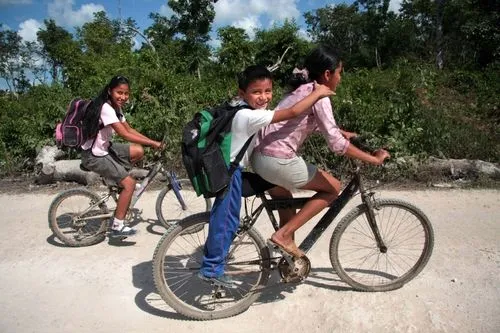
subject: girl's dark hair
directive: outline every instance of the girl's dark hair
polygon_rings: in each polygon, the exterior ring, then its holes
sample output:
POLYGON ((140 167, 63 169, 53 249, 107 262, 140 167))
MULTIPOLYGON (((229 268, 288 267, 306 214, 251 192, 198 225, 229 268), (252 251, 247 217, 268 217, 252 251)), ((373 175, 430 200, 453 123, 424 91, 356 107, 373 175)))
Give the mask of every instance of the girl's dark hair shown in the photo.
POLYGON ((332 47, 324 45, 320 45, 310 52, 305 59, 302 68, 307 70, 307 75, 300 73, 293 74, 292 77, 288 83, 292 91, 298 88, 300 85, 314 81, 319 79, 322 74, 327 70, 335 70, 341 61, 338 51, 332 47))
POLYGON ((252 65, 247 67, 244 71, 238 74, 238 88, 245 91, 252 82, 259 80, 268 79, 272 80, 272 75, 270 71, 266 67, 259 65, 252 65))
POLYGON ((105 86, 97 97, 93 99, 92 103, 90 105, 84 120, 84 126, 89 132, 89 137, 95 136, 99 130, 99 121, 98 121, 103 104, 107 102, 110 98, 109 91, 113 89, 122 84, 126 84, 130 86, 129 80, 123 76, 114 76, 106 86, 105 86))

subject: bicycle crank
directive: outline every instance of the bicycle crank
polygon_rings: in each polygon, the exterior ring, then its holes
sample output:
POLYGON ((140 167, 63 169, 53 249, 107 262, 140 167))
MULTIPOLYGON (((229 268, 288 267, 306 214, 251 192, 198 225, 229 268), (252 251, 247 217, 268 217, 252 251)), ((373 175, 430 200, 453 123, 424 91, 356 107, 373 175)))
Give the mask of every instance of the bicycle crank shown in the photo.
POLYGON ((311 264, 309 259, 305 256, 298 258, 292 258, 290 261, 283 257, 278 264, 278 269, 283 282, 288 283, 297 283, 302 281, 306 279, 310 272, 311 268, 311 264), (288 262, 291 261, 291 264, 288 262))

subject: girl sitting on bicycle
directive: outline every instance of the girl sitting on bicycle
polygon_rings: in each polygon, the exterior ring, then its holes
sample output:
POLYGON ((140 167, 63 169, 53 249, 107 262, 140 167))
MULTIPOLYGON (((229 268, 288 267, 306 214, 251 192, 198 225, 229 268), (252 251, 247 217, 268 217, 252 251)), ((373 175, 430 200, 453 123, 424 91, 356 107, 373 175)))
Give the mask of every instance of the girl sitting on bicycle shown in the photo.
MULTIPOLYGON (((316 102, 308 111, 295 118, 272 124, 263 129, 259 132, 258 141, 251 157, 251 163, 253 170, 266 180, 280 186, 269 191, 270 195, 276 197, 292 197, 290 190, 295 189, 313 190, 317 192, 296 215, 294 212, 280 212, 280 229, 272 235, 270 241, 284 251, 296 257, 305 255, 296 245, 293 238, 294 232, 337 198, 341 188, 340 181, 330 174, 305 161, 297 152, 307 137, 312 133, 317 131, 321 132, 327 141, 329 148, 335 153, 358 159, 372 164, 379 165, 390 156, 388 152, 382 149, 377 151, 372 155, 361 150, 350 144, 349 139, 357 134, 341 130, 337 125, 333 116, 332 107, 329 97, 325 97, 316 102)), ((306 57, 303 70, 294 69, 294 76, 290 82, 291 92, 278 104, 277 109, 286 108, 307 96, 312 90, 314 82, 328 86, 334 93, 341 79, 342 64, 336 52, 331 48, 324 46, 318 46, 306 57)))
POLYGON ((128 174, 133 164, 142 159, 144 155, 143 145, 160 148, 161 143, 147 137, 130 127, 121 109, 129 99, 130 87, 128 79, 122 76, 114 76, 89 106, 88 115, 85 119, 85 126, 90 132, 98 135, 86 141, 82 146, 81 158, 83 167, 96 173, 122 187, 118 200, 111 229, 111 237, 117 237, 130 236, 136 233, 135 229, 124 226, 124 220, 135 188, 136 180, 128 174), (111 142, 112 137, 115 132, 121 137, 132 144, 111 142), (99 122, 92 120, 99 118, 99 122))

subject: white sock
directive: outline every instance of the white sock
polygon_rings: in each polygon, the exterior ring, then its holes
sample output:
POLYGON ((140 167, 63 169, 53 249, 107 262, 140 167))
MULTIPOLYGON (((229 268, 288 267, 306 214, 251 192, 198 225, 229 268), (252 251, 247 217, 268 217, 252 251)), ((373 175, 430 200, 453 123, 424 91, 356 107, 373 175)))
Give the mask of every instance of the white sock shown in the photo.
POLYGON ((113 221, 112 228, 112 229, 117 230, 121 230, 124 226, 124 220, 117 219, 116 216, 113 221))

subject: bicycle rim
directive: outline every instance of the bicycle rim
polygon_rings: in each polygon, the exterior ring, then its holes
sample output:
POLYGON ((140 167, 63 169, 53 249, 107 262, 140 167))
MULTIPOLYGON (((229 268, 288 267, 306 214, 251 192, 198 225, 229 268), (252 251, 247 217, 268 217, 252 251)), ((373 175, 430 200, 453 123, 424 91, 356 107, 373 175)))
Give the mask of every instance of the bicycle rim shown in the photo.
POLYGON ((336 228, 330 243, 330 257, 334 268, 341 279, 356 289, 364 291, 386 291, 399 288, 412 279, 423 269, 431 256, 434 242, 432 226, 424 213, 414 206, 399 200, 381 200, 374 203, 374 210, 375 218, 379 231, 387 249, 385 253, 378 248, 376 240, 368 222, 367 213, 367 207, 363 205, 358 206, 345 216, 336 228))
POLYGON ((107 228, 107 222, 109 218, 90 218, 94 215, 101 215, 107 213, 107 208, 105 204, 98 206, 94 204, 100 199, 99 196, 85 189, 72 189, 61 193, 55 198, 49 209, 49 226, 58 239, 68 246, 85 246, 92 245, 101 241, 105 238, 105 232, 107 228))
POLYGON ((207 282, 201 280, 197 275, 201 266, 205 242, 208 232, 209 213, 202 213, 191 216, 169 229, 160 241, 155 251, 153 262, 153 272, 156 286, 159 293, 166 303, 178 312, 190 318, 201 320, 217 319, 233 316, 244 311, 258 298, 260 290, 267 282, 269 274, 269 251, 262 238, 256 231, 252 230, 235 239, 230 248, 226 267, 226 274, 230 275, 238 286, 238 289, 231 289, 216 287, 207 282), (198 231, 192 233, 193 228, 198 231))

